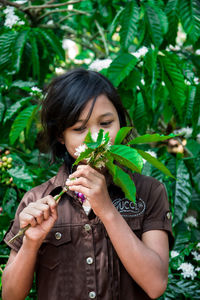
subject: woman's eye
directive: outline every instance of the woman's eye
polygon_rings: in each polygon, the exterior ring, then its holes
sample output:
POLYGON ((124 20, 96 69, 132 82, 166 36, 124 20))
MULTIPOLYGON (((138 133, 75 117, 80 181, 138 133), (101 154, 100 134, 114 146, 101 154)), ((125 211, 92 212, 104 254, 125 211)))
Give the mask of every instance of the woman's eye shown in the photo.
POLYGON ((79 128, 74 128, 74 131, 83 131, 87 128, 83 127, 85 128, 81 127, 79 128))
POLYGON ((101 122, 100 125, 102 126, 106 126, 110 125, 113 121, 109 121, 107 122, 101 122))

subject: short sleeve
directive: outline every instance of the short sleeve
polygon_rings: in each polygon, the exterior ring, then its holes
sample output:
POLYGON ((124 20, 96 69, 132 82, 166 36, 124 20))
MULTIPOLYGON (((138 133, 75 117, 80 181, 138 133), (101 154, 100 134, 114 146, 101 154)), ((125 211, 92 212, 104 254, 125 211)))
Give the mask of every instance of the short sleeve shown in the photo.
POLYGON ((160 184, 152 184, 152 185, 148 199, 147 203, 146 212, 144 217, 143 226, 143 232, 146 232, 150 230, 163 230, 167 231, 169 239, 169 245, 171 250, 172 247, 174 242, 174 238, 172 232, 172 226, 171 213, 169 209, 169 205, 167 193, 165 188, 163 184, 159 183, 160 184))
POLYGON ((19 205, 15 215, 15 218, 11 223, 9 228, 4 236, 4 242, 12 249, 17 252, 18 252, 22 244, 23 240, 23 236, 19 237, 16 239, 11 243, 9 242, 11 238, 13 238, 18 232, 20 228, 19 217, 19 215, 24 208, 31 202, 34 201, 34 194, 30 191, 26 193, 22 199, 19 205))

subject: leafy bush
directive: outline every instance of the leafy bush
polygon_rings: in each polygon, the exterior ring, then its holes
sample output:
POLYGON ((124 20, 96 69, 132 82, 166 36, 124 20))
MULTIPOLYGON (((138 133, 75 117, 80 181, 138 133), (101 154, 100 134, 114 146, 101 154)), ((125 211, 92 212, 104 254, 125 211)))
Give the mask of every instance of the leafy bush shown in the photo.
MULTIPOLYGON (((41 125, 39 119, 40 105, 43 91, 47 82, 54 76, 57 67, 67 70, 75 66, 82 66, 100 71, 108 77, 117 88, 124 105, 129 112, 138 135, 157 132, 161 134, 179 133, 178 137, 167 141, 151 143, 143 147, 167 166, 177 180, 172 180, 146 162, 142 173, 155 177, 166 185, 171 208, 175 241, 173 250, 170 255, 169 282, 166 292, 160 299, 198 299, 200 295, 199 268, 199 249, 200 233, 198 228, 200 204, 200 84, 200 4, 199 0, 162 0, 120 1, 96 0, 94 1, 78 1, 73 5, 69 6, 63 1, 48 3, 37 1, 37 5, 30 5, 28 1, 20 4, 14 2, 0 1, 4 6, 0 6, 0 20, 1 24, 0 35, 0 117, 1 126, 0 147, 0 196, 0 235, 2 239, 17 206, 25 191, 42 182, 56 173, 58 165, 50 166, 45 145, 40 142, 41 125), (78 52, 75 58, 70 59, 69 51, 63 51, 65 38, 75 41, 78 52), (8 160, 2 157, 12 160, 10 166, 8 160)), ((8 248, 2 243, 0 255, 3 268, 8 256, 8 248)), ((29 297, 34 299, 35 289, 29 297)))

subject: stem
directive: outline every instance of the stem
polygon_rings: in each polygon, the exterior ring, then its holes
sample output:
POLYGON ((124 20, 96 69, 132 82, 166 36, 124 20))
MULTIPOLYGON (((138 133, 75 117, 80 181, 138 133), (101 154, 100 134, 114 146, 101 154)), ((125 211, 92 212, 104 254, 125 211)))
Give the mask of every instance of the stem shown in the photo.
MULTIPOLYGON (((29 223, 28 225, 24 227, 19 229, 18 233, 12 238, 8 241, 8 243, 12 243, 15 239, 21 236, 25 233, 27 229, 31 227, 31 226, 29 223)), ((54 196, 54 200, 58 203, 61 197, 64 193, 68 191, 68 187, 64 187, 60 193, 58 195, 54 196)))

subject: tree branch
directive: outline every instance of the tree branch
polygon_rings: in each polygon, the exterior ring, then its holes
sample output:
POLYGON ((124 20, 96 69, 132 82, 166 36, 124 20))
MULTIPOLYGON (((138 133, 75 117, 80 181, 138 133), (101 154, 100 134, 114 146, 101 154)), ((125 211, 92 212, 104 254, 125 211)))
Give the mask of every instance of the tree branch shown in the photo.
POLYGON ((78 14, 80 14, 91 15, 87 12, 86 12, 74 9, 69 9, 71 10, 67 9, 54 9, 56 10, 52 10, 47 12, 38 18, 38 20, 40 20, 51 14, 55 13, 66 12, 74 12, 78 14))
POLYGON ((69 1, 64 3, 52 4, 36 5, 29 6, 25 8, 24 7, 24 11, 32 9, 42 9, 40 10, 47 8, 55 8, 64 6, 71 5, 82 2, 82 0, 78 0, 74 1, 69 2, 71 1, 69 1))

